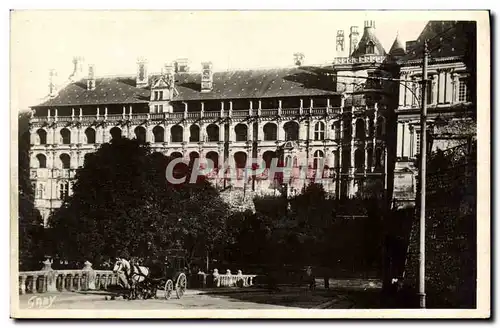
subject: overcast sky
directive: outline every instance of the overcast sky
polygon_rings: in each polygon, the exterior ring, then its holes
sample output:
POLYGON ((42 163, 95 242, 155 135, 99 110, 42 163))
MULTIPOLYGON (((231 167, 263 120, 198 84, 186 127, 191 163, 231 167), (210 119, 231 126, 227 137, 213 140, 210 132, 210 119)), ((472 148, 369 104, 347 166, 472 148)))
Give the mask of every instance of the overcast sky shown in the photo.
POLYGON ((365 20, 375 20, 377 35, 388 52, 398 32, 402 42, 416 39, 428 20, 421 15, 402 15, 396 12, 281 11, 253 12, 249 11, 227 12, 206 11, 202 12, 173 11, 57 11, 17 11, 12 14, 12 107, 24 110, 40 101, 48 92, 48 71, 54 68, 58 74, 58 82, 64 82, 71 74, 73 56, 85 57, 85 74, 89 64, 94 64, 97 75, 135 74, 137 57, 147 57, 149 72, 159 72, 164 63, 182 57, 190 58, 192 70, 199 70, 203 61, 212 61, 215 70, 277 66, 288 66, 293 64, 293 52, 305 53, 305 64, 331 62, 336 55, 335 48, 336 31, 341 28, 345 31, 347 47, 350 26, 358 25, 361 37, 365 20))

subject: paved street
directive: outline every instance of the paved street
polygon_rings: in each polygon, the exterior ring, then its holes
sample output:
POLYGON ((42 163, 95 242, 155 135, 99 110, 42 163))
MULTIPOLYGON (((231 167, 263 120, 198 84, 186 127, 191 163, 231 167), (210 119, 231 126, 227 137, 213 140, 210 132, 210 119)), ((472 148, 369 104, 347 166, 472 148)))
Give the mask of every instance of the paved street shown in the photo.
POLYGON ((230 290, 225 291, 219 290, 213 294, 189 289, 180 300, 174 296, 168 300, 163 299, 163 294, 159 292, 158 299, 140 300, 131 301, 120 298, 113 300, 105 300, 105 295, 100 293, 83 294, 70 292, 39 294, 35 295, 29 294, 20 296, 20 309, 37 308, 36 299, 40 298, 50 304, 46 306, 52 309, 211 309, 279 309, 302 308, 322 308, 326 307, 343 308, 349 308, 353 305, 344 297, 325 290, 309 291, 303 288, 292 288, 273 293, 266 290, 250 290, 246 291, 230 290))

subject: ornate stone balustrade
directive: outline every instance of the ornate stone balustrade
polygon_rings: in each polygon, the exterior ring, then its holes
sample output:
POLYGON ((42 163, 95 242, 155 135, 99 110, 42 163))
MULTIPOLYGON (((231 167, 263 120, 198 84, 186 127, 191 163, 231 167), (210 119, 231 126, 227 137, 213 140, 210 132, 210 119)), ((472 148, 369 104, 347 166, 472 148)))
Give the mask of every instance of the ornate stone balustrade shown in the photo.
POLYGON ((117 275, 110 270, 93 270, 90 263, 86 261, 84 269, 78 270, 53 270, 51 267, 52 262, 45 260, 43 269, 38 271, 25 271, 19 273, 19 293, 24 294, 28 293, 32 294, 49 292, 53 292, 89 290, 96 290, 107 287, 109 285, 117 283, 117 275))
POLYGON ((248 287, 253 285, 253 279, 257 276, 250 274, 242 274, 242 270, 238 270, 237 274, 233 275, 230 270, 226 270, 226 274, 219 274, 218 269, 214 269, 212 276, 213 276, 214 280, 214 287, 248 287))

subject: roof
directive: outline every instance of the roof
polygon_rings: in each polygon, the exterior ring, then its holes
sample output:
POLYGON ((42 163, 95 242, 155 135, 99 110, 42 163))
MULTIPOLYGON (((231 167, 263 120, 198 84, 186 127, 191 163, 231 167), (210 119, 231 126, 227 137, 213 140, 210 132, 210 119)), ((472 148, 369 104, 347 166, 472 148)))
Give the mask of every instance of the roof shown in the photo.
MULTIPOLYGON (((197 72, 185 73, 175 73, 175 87, 178 93, 172 100, 176 101, 254 98, 334 95, 339 94, 334 89, 332 78, 325 75, 322 67, 298 67, 251 70, 241 70, 221 72, 213 72, 213 89, 209 92, 201 92, 201 73, 197 72)), ((70 84, 60 91, 56 97, 34 107, 97 105, 95 104, 142 103, 148 102, 150 97, 150 87, 140 88, 135 87, 135 77, 97 78, 95 90, 87 90, 85 80, 70 84)), ((149 80, 150 86, 160 79, 160 75, 152 75, 149 80)))
POLYGON ((363 35, 360 40, 356 48, 352 54, 352 57, 360 57, 368 54, 366 52, 367 45, 371 42, 374 46, 374 53, 367 55, 377 55, 381 56, 386 55, 385 49, 375 34, 375 27, 365 27, 363 35))
POLYGON ((417 60, 421 60, 424 47, 424 41, 428 39, 428 46, 430 53, 430 58, 442 59, 445 58, 453 58, 462 56, 471 55, 472 50, 476 39, 476 23, 471 21, 429 21, 422 31, 415 43, 408 51, 407 55, 400 60, 401 63, 417 60))
POLYGON ((390 49, 389 54, 392 56, 404 56, 405 54, 405 47, 401 41, 399 37, 399 35, 397 35, 390 49))

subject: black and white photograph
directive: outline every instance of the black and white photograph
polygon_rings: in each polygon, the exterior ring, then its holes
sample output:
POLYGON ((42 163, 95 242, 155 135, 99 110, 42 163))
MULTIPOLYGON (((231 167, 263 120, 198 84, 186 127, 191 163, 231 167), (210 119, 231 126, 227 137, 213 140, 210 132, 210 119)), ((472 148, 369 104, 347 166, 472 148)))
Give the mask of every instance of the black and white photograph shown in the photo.
POLYGON ((11 10, 10 15, 11 213, 10 217, 11 318, 407 318, 490 318, 490 15, 489 11, 245 10, 11 10))

